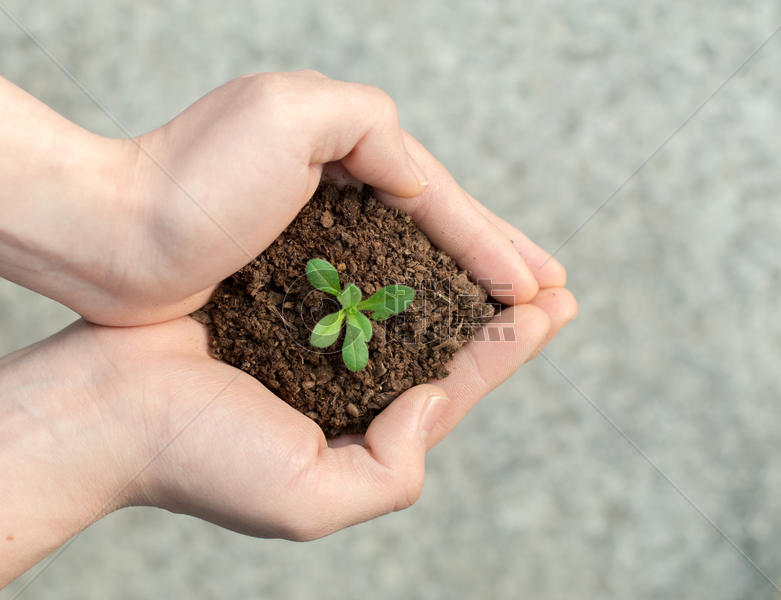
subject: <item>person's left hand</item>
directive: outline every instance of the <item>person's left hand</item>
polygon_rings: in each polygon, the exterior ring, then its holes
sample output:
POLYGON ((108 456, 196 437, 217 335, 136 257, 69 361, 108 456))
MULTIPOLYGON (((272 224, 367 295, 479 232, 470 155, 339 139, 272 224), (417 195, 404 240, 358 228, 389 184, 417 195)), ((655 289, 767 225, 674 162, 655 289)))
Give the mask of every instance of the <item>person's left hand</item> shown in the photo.
MULTIPOLYGON (((394 103, 384 92, 371 86, 332 80, 313 72, 257 74, 238 78, 212 91, 167 124, 133 140, 109 140, 88 134, 35 104, 26 111, 36 111, 35 125, 47 127, 47 136, 62 141, 61 146, 40 151, 45 157, 56 157, 56 163, 32 180, 46 184, 25 202, 8 202, 0 232, 0 274, 65 304, 93 323, 115 326, 153 324, 186 315, 206 303, 216 284, 249 262, 278 237, 316 190, 326 165, 345 169, 357 180, 375 187, 384 202, 405 209, 430 239, 478 279, 512 286, 500 292, 507 304, 531 301, 541 287, 564 286, 565 274, 561 265, 520 234, 509 233, 499 220, 471 199, 424 149, 400 127, 394 103)), ((31 186, 25 170, 17 166, 8 177, 31 186)), ((24 104, 20 90, 9 92, 11 107, 24 104)))

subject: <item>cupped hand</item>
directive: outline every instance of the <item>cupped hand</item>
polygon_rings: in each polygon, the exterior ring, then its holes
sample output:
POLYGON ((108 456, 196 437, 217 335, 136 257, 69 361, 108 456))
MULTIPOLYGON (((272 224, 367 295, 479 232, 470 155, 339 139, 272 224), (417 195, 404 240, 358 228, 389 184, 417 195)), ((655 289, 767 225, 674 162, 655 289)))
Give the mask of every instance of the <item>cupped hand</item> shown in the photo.
MULTIPOLYGON (((337 81, 309 71, 252 75, 235 79, 204 96, 169 123, 134 140, 122 141, 116 186, 122 201, 108 210, 94 210, 95 224, 77 224, 70 249, 74 260, 65 260, 60 272, 79 271, 69 278, 83 283, 42 290, 95 323, 107 325, 135 325, 156 323, 188 314, 205 303, 217 283, 247 263, 269 245, 295 217, 317 187, 326 165, 346 170, 354 179, 375 186, 386 202, 407 209, 431 239, 477 277, 512 286, 501 295, 510 304, 534 299, 539 287, 564 284, 563 268, 553 259, 540 271, 523 259, 546 260, 548 256, 520 235, 513 234, 515 244, 524 239, 529 250, 525 256, 516 250, 501 222, 466 195, 421 146, 400 128, 395 105, 385 93, 371 86, 337 81)), ((45 283, 56 286, 56 278, 45 283)))
MULTIPOLYGON (((305 540, 324 536, 339 529, 413 504, 422 490, 426 451, 455 426, 470 406, 532 356, 572 314, 568 294, 547 295, 539 293, 536 304, 519 305, 512 309, 514 341, 470 342, 455 356, 451 376, 441 381, 412 388, 395 400, 373 421, 366 434, 327 440, 314 422, 285 403, 252 377, 209 356, 206 329, 188 317, 150 326, 122 328, 101 327, 80 321, 41 345, 32 355, 49 369, 79 382, 80 405, 89 417, 72 431, 60 430, 64 450, 77 438, 82 458, 91 464, 79 466, 77 478, 63 470, 62 494, 67 498, 69 487, 97 490, 100 501, 90 502, 97 517, 117 507, 137 504, 152 505, 196 516, 250 535, 305 540), (88 486, 79 477, 89 478, 88 486)), ((58 464, 79 463, 74 459, 58 457, 58 464)))

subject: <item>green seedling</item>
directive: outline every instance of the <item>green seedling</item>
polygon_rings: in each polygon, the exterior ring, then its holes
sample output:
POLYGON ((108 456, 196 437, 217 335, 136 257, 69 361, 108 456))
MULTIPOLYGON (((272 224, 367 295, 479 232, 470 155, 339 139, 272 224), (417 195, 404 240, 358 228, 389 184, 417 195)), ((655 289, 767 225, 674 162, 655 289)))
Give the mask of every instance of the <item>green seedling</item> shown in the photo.
POLYGON ((367 342, 372 338, 372 324, 362 311, 370 312, 370 318, 376 321, 382 321, 405 310, 414 299, 414 289, 404 285, 392 285, 379 289, 367 299, 362 299, 362 291, 352 282, 342 289, 336 268, 326 260, 312 259, 307 262, 306 273, 309 282, 317 289, 336 297, 342 308, 336 312, 326 315, 315 326, 310 337, 310 343, 315 347, 324 348, 333 344, 339 337, 343 323, 346 327, 342 348, 342 357, 345 364, 351 371, 359 371, 368 365, 368 349, 367 342))

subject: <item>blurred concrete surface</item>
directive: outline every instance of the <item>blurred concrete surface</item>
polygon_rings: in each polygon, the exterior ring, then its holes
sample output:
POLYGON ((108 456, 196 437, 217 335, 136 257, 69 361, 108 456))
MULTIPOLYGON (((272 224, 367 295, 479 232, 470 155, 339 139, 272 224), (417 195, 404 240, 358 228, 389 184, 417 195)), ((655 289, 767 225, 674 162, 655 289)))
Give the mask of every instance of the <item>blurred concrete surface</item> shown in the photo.
MULTIPOLYGON (((120 510, 84 532, 20 597, 25 598, 293 598, 300 599, 605 598, 772 599, 781 595, 758 571, 781 583, 781 425, 780 382, 781 212, 781 34, 773 39, 687 123, 687 119, 781 23, 780 4, 766 1, 527 2, 238 2, 66 1, 6 0, 5 4, 133 134, 160 125, 213 86, 244 72, 312 67, 336 78, 375 83, 391 93, 399 105, 402 123, 441 159, 468 191, 552 251, 617 190, 611 201, 559 251, 582 314, 546 351, 589 402, 541 358, 526 366, 472 412, 454 434, 431 453, 424 496, 413 508, 308 544, 248 539, 200 521, 149 509, 120 510), (684 123, 662 150, 657 148, 684 123)), ((0 15, 0 72, 70 118, 107 136, 121 134, 6 17, 0 15)), ((55 332, 75 317, 69 311, 4 282, 0 287, 0 352, 10 351, 55 332)), ((35 573, 35 569, 0 593, 7 600, 35 573)))

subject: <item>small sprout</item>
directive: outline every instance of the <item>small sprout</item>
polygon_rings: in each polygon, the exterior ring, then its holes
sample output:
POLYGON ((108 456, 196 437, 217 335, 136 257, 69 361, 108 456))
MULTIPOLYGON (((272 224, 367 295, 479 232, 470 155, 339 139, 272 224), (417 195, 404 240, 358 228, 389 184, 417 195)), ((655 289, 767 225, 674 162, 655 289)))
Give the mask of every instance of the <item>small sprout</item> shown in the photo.
POLYGON ((358 287, 351 283, 338 295, 338 300, 344 309, 349 309, 356 306, 361 301, 362 293, 358 287))
POLYGON ((407 308, 414 298, 414 290, 408 286, 395 284, 382 288, 366 300, 359 302, 357 306, 358 310, 372 311, 371 318, 377 321, 382 321, 393 315, 401 312, 407 308))
POLYGON ((322 318, 315 326, 310 337, 310 343, 315 346, 321 348, 327 347, 334 343, 339 335, 345 314, 341 310, 337 312, 329 314, 322 318))
POLYGON ((358 371, 364 368, 368 362, 368 347, 364 339, 362 330, 348 317, 346 327, 345 336, 342 347, 342 357, 345 364, 351 371, 358 371))
POLYGON ((392 285, 382 288, 365 300, 362 300, 362 292, 355 284, 351 283, 342 289, 337 270, 327 261, 320 259, 311 259, 306 266, 306 274, 309 281, 315 288, 336 297, 342 308, 336 312, 327 315, 318 321, 310 336, 310 343, 315 347, 324 348, 333 344, 339 336, 343 324, 345 324, 345 334, 342 346, 342 357, 345 364, 351 371, 359 371, 368 365, 368 349, 367 342, 372 338, 372 326, 370 320, 360 311, 368 311, 372 320, 382 321, 405 310, 414 299, 414 289, 404 285, 392 285))
POLYGON ((320 259, 311 259, 306 266, 306 271, 307 277, 311 284, 317 289, 333 295, 339 295, 341 290, 338 272, 333 265, 327 261, 320 259))

